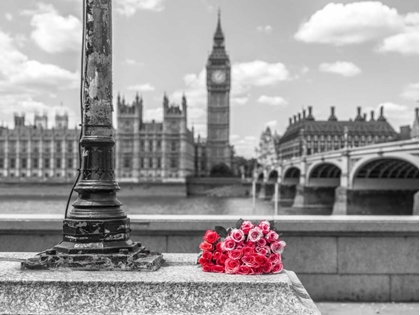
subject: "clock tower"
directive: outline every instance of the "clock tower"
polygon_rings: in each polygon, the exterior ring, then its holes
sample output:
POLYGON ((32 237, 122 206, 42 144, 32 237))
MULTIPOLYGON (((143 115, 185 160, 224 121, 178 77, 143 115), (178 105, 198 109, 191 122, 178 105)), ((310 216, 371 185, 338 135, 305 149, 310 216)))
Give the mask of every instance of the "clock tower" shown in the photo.
POLYGON ((231 76, 231 70, 230 61, 225 49, 225 40, 221 25, 220 10, 218 16, 218 21, 216 31, 214 35, 213 48, 206 64, 208 101, 207 108, 208 119, 207 126, 207 153, 208 168, 209 172, 215 164, 225 163, 230 169, 232 165, 232 151, 229 143, 230 115, 230 98, 231 76))

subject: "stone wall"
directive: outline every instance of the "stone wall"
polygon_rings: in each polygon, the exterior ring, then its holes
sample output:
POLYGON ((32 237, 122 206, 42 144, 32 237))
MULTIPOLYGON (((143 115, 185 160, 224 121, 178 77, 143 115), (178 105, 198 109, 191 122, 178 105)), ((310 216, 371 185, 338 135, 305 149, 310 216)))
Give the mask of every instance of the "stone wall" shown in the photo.
MULTIPOLYGON (((312 298, 317 301, 376 301, 387 302, 418 301, 419 289, 419 220, 418 216, 297 216, 283 217, 246 217, 255 221, 262 219, 274 219, 276 224, 288 246, 284 253, 284 268, 295 271, 312 298)), ((228 216, 145 216, 131 215, 132 238, 155 250, 168 253, 199 253, 198 246, 205 231, 217 225, 233 226, 238 217, 228 216)), ((29 217, 3 214, 0 218, 0 252, 26 252, 41 251, 57 244, 61 239, 61 216, 35 216, 29 217)))

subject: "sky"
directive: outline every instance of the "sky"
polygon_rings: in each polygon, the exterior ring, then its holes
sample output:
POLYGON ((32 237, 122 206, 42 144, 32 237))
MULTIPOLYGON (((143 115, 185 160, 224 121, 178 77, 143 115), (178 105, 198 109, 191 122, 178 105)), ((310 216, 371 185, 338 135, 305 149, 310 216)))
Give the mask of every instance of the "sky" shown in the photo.
MULTIPOLYGON (((231 141, 238 155, 253 157, 261 132, 268 126, 281 135, 287 129, 289 118, 311 105, 315 118, 321 120, 328 119, 331 106, 335 106, 337 118, 345 120, 355 118, 358 105, 365 113, 384 107, 385 115, 397 132, 400 125, 411 125, 414 119, 414 108, 418 106, 419 74, 419 4, 418 0, 355 1, 297 0, 289 1, 267 0, 113 0, 113 72, 114 100, 119 92, 127 102, 132 102, 137 92, 143 96, 145 120, 162 120, 162 101, 165 91, 173 104, 180 104, 184 92, 188 101, 188 127, 194 126, 195 135, 206 136, 206 114, 207 96, 205 78, 205 67, 217 22, 217 12, 220 7, 226 47, 232 64, 231 115, 230 129, 231 141)), ((32 124, 35 111, 48 114, 51 128, 56 113, 68 112, 71 127, 78 125, 80 103, 79 98, 82 21, 81 23, 82 0, 1 0, 0 5, 0 124, 13 128, 13 113, 25 113, 27 124, 32 124)))

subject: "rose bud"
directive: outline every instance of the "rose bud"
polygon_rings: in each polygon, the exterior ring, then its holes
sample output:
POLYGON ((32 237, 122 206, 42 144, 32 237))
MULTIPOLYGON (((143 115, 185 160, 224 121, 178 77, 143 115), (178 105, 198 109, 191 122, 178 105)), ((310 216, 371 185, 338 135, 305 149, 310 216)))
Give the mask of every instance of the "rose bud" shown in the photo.
POLYGON ((252 242, 257 242, 262 238, 263 234, 261 229, 257 227, 251 229, 248 234, 248 240, 252 242))
POLYGON ((213 272, 220 273, 224 273, 225 269, 225 267, 221 265, 213 265, 215 266, 211 266, 212 273, 213 272))
POLYGON ((268 263, 261 266, 262 272, 265 274, 267 274, 271 272, 272 268, 272 265, 269 261, 268 263))
POLYGON ((239 260, 235 260, 227 258, 225 262, 225 272, 231 274, 233 274, 237 272, 239 268, 240 264, 239 260))
POLYGON ((213 256, 213 254, 212 253, 208 251, 204 251, 201 257, 206 260, 211 260, 213 256))
POLYGON ((249 221, 246 220, 242 222, 241 229, 245 234, 249 234, 247 233, 255 226, 249 221))
POLYGON ((219 237, 218 233, 212 230, 207 230, 203 238, 206 241, 212 244, 216 242, 219 238, 219 237))
POLYGON ((199 246, 200 249, 204 251, 212 251, 213 249, 213 245, 210 243, 206 241, 202 242, 199 246))
POLYGON ((273 243, 270 246, 270 248, 273 253, 277 253, 281 254, 283 252, 284 248, 285 242, 282 241, 278 242, 277 241, 273 243))
POLYGON ((230 234, 230 236, 234 241, 238 243, 243 241, 245 238, 244 232, 241 230, 237 229, 233 229, 230 234))
POLYGON ((228 251, 228 256, 230 259, 237 260, 241 258, 243 254, 242 250, 238 249, 233 249, 232 251, 228 251))
POLYGON ((260 239, 256 242, 259 247, 264 247, 266 245, 267 241, 263 238, 260 239))
POLYGON ((281 261, 281 257, 280 254, 276 253, 274 253, 270 255, 269 258, 268 258, 271 263, 274 264, 279 263, 277 262, 281 261))
POLYGON ((282 262, 277 262, 279 263, 274 264, 271 271, 273 273, 279 273, 283 270, 283 266, 282 262))
POLYGON ((274 231, 269 231, 266 236, 267 241, 270 243, 272 243, 278 240, 279 239, 279 235, 274 231))
POLYGON ((238 269, 237 274, 240 274, 245 275, 250 274, 251 270, 251 268, 245 265, 241 265, 238 269))
POLYGON ((263 221, 262 220, 258 226, 261 230, 262 230, 263 234, 267 234, 270 230, 270 223, 266 220, 263 221))

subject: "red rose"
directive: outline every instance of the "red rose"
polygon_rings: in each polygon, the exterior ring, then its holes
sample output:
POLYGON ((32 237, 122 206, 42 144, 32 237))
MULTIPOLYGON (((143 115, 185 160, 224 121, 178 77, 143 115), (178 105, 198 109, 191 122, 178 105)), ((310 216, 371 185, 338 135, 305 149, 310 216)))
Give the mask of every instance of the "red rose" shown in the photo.
POLYGON ((199 246, 200 249, 204 251, 212 251, 213 249, 213 245, 210 243, 206 241, 202 242, 199 246))
POLYGON ((234 249, 236 245, 236 243, 232 238, 228 237, 222 242, 222 243, 221 247, 222 251, 229 251, 234 249))
POLYGON ((244 234, 248 234, 248 233, 254 226, 250 221, 246 221, 246 220, 242 222, 241 229, 244 233, 244 234))
POLYGON ((255 259, 254 255, 247 255, 242 257, 242 262, 247 266, 253 268, 255 268, 259 266, 255 259))
POLYGON ((280 254, 276 253, 274 253, 270 255, 269 258, 268 258, 271 263, 274 264, 279 263, 277 262, 281 261, 281 257, 280 254))
POLYGON ((212 253, 208 251, 204 251, 201 257, 206 260, 211 260, 213 256, 213 254, 212 253))
POLYGON ((211 267, 211 271, 213 272, 220 273, 224 273, 225 269, 225 267, 221 265, 214 265, 212 266, 211 267))
POLYGON ((212 272, 213 266, 214 265, 203 265, 202 268, 203 271, 206 272, 212 272))
POLYGON ((203 238, 206 241, 212 244, 216 242, 219 238, 219 237, 218 233, 212 230, 207 230, 203 238))
POLYGON ((198 263, 203 266, 209 264, 210 262, 209 260, 205 259, 202 257, 201 256, 198 260, 198 263))
POLYGON ((270 273, 272 269, 272 264, 269 262, 267 262, 267 263, 261 266, 262 270, 263 273, 266 274, 270 273))
POLYGON ((264 238, 262 238, 260 239, 255 243, 260 247, 264 247, 267 243, 267 242, 264 238))
POLYGON ((272 243, 278 240, 279 239, 279 235, 274 231, 269 231, 266 236, 267 241, 270 243, 272 243))
POLYGON ((245 238, 244 232, 241 230, 237 229, 233 229, 230 234, 230 236, 234 241, 238 243, 243 241, 245 238))
POLYGON ((258 265, 258 266, 262 266, 268 263, 269 262, 267 257, 265 255, 259 254, 255 254, 254 256, 255 260, 258 265))
POLYGON ((255 253, 255 252, 254 248, 250 247, 244 247, 243 249, 242 247, 243 254, 246 255, 251 255, 255 253))
POLYGON ((262 268, 258 267, 254 267, 256 268, 252 268, 253 273, 251 274, 260 275, 263 273, 262 268))
POLYGON ((270 248, 273 253, 277 253, 281 254, 283 251, 286 244, 284 241, 277 242, 277 241, 270 245, 270 248))
POLYGON ((221 247, 222 243, 223 242, 218 242, 216 245, 216 250, 218 251, 222 251, 221 247))
POLYGON ((243 254, 242 250, 240 249, 235 249, 233 250, 228 252, 228 256, 230 259, 237 260, 241 258, 243 254))
POLYGON ((219 260, 222 254, 220 251, 215 251, 213 254, 213 259, 217 261, 218 260, 219 260))
POLYGON ((226 261, 228 257, 227 254, 222 254, 220 258, 217 260, 217 264, 219 265, 223 265, 223 266, 225 265, 225 261, 226 261))
POLYGON ((279 261, 279 262, 273 265, 271 272, 274 273, 280 273, 283 269, 283 265, 281 261, 279 261))
POLYGON ((240 266, 240 264, 239 260, 235 260, 228 258, 225 263, 225 269, 226 273, 233 274, 237 272, 240 266))
POLYGON ((257 227, 255 227, 249 231, 248 236, 248 240, 255 243, 256 242, 257 242, 262 238, 263 234, 261 229, 257 227))
POLYGON ((241 265, 238 269, 237 274, 239 274, 246 275, 251 273, 251 268, 245 265, 241 265))
POLYGON ((270 230, 270 223, 266 220, 263 221, 262 220, 258 226, 261 230, 262 230, 263 234, 267 234, 270 230))

